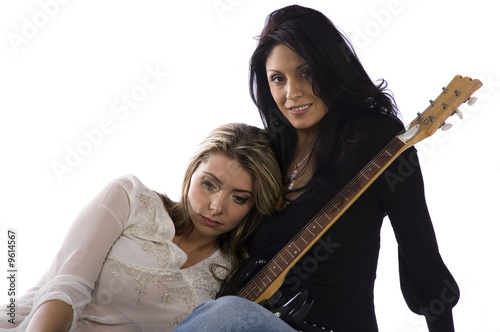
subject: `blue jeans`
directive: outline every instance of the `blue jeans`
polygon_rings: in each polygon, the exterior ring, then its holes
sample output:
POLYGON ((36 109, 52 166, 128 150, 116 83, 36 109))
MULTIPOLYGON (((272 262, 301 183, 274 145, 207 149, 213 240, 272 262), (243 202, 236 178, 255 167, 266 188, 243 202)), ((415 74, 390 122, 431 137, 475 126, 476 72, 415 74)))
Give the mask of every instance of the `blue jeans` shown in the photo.
POLYGON ((272 313, 258 304, 236 296, 225 296, 218 299, 205 302, 196 307, 192 313, 173 331, 176 332, 191 332, 195 331, 208 332, 230 332, 234 331, 241 332, 253 332, 257 331, 262 332, 295 332, 295 330, 272 313))

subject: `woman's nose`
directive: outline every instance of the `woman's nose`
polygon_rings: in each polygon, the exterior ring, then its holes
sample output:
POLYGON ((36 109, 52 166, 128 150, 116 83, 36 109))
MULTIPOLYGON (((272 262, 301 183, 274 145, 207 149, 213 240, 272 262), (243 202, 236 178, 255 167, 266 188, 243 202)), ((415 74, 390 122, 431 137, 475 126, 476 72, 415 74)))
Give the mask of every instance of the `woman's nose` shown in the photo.
POLYGON ((289 79, 287 83, 287 93, 286 98, 288 99, 292 99, 292 100, 303 95, 300 83, 292 79, 289 79))
POLYGON ((219 215, 223 213, 224 209, 224 198, 223 198, 221 193, 218 193, 214 195, 213 194, 212 199, 210 205, 210 209, 213 215, 219 215))

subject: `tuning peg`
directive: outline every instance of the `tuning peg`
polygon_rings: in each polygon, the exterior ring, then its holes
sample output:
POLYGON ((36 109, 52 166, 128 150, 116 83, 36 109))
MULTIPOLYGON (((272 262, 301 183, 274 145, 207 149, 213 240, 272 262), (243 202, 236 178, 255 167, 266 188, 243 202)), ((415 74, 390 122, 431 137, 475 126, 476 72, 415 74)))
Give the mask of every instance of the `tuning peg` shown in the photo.
POLYGON ((443 123, 443 125, 441 127, 442 130, 445 131, 451 128, 452 126, 452 124, 443 123))
POLYGON ((463 119, 463 114, 460 109, 456 109, 454 113, 452 114, 456 114, 459 118, 459 119, 463 119))
POLYGON ((467 100, 467 104, 470 106, 474 105, 477 100, 477 97, 469 97, 467 100))

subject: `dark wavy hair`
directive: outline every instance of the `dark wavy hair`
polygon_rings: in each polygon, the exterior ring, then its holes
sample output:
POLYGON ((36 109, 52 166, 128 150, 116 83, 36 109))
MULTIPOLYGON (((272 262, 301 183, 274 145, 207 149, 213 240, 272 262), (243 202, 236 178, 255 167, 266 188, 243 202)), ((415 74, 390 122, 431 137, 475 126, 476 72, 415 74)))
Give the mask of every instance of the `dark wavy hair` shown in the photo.
POLYGON ((296 5, 292 5, 276 10, 269 15, 259 38, 257 47, 250 60, 250 94, 259 111, 265 127, 268 131, 283 174, 285 175, 293 159, 297 141, 295 130, 279 110, 271 94, 265 68, 267 59, 273 48, 279 44, 286 45, 305 60, 311 69, 313 92, 326 103, 329 110, 320 123, 319 130, 314 146, 315 175, 306 187, 311 187, 316 180, 327 177, 335 158, 341 158, 344 149, 343 142, 351 120, 365 114, 382 113, 398 119, 398 112, 393 97, 386 89, 386 81, 381 79, 376 85, 370 78, 361 64, 351 44, 347 39, 324 14, 316 10, 296 5))

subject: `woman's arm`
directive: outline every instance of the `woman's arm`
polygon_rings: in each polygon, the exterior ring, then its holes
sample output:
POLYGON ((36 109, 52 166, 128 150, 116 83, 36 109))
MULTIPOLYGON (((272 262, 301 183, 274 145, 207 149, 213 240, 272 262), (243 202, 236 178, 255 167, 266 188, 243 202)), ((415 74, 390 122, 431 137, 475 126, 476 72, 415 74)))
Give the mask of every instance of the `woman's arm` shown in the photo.
POLYGON ((32 303, 34 310, 29 318, 28 331, 68 331, 71 326, 79 318, 86 306, 91 300, 92 289, 101 271, 103 263, 112 245, 121 234, 129 216, 130 201, 128 191, 134 187, 132 179, 122 178, 112 182, 81 211, 70 228, 60 249, 39 288, 34 295, 32 303))
POLYGON ((59 300, 49 300, 40 306, 33 316, 27 328, 26 332, 68 332, 71 326, 73 319, 73 308, 68 304, 59 300))
MULTIPOLYGON (((423 179, 416 149, 412 147, 401 154, 373 184, 370 190, 374 191, 390 220, 398 243, 398 248, 400 279, 402 293, 410 309, 417 314, 425 316, 430 332, 437 331, 442 332, 454 330, 452 310, 459 298, 459 290, 456 282, 441 257, 430 215, 426 204, 423 179)), ((376 142, 385 142, 396 135, 402 128, 392 120, 387 117, 382 117, 369 123, 366 127, 366 137, 373 137, 366 145, 371 147, 371 151, 380 151, 382 144, 376 142)))
POLYGON ((402 292, 409 307, 415 313, 425 316, 430 331, 454 331, 452 310, 459 298, 459 287, 443 261, 439 251, 435 233, 425 200, 423 181, 415 149, 412 148, 402 154, 395 164, 385 172, 391 175, 381 179, 377 189, 385 188, 385 195, 381 195, 387 199, 384 203, 398 243, 400 279, 402 292), (381 186, 384 181, 386 186, 381 186))

